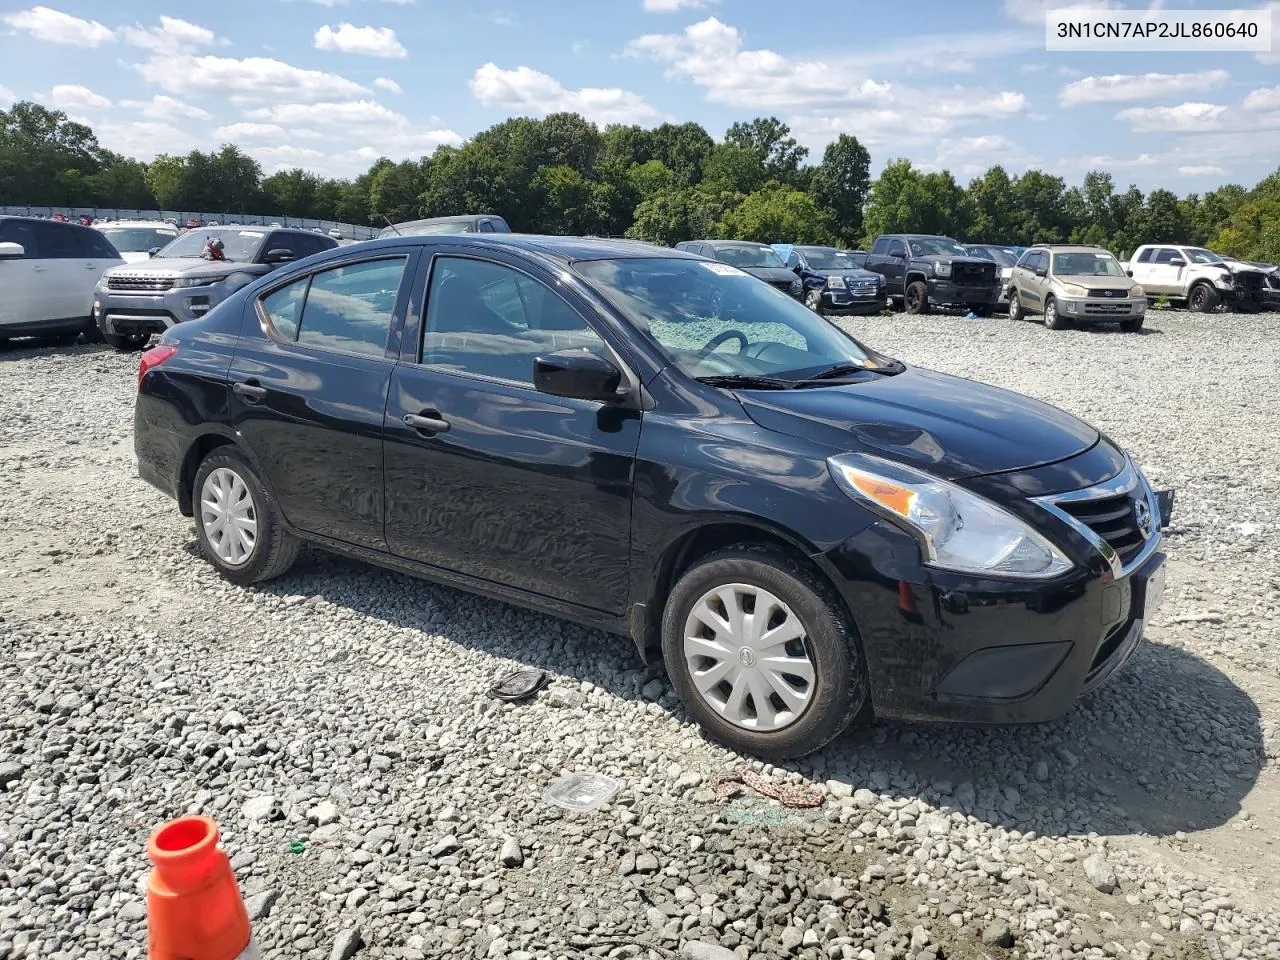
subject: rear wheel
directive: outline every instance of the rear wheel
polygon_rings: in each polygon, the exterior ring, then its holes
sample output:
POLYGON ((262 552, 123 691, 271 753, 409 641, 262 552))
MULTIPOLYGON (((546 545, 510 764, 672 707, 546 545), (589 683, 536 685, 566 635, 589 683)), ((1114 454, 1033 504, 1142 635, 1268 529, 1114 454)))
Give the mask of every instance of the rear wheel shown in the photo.
POLYGON ((1051 330, 1061 330, 1070 327, 1070 321, 1060 315, 1057 308, 1056 299, 1051 296, 1046 298, 1044 309, 1044 325, 1051 330))
POLYGON ((904 298, 905 311, 909 314, 928 314, 930 309, 927 284, 923 281, 914 281, 906 287, 904 298))
POLYGON ((1213 311, 1220 303, 1220 296, 1211 284, 1206 282, 1200 282, 1192 287, 1188 296, 1188 304, 1191 310, 1196 312, 1205 313, 1213 311))
POLYGON ((111 347, 120 352, 133 352, 144 348, 150 340, 150 333, 114 334, 103 333, 103 340, 111 347))
POLYGON ((198 539, 204 556, 226 580, 245 585, 278 577, 290 568, 298 555, 299 541, 284 529, 275 501, 242 454, 233 448, 221 447, 206 457, 197 470, 193 487, 193 501, 198 539))
POLYGON ((754 544, 740 544, 707 557, 684 574, 671 592, 664 611, 662 636, 664 659, 675 690, 707 734, 737 750, 774 760, 800 756, 819 749, 846 729, 867 706, 869 686, 855 631, 834 591, 817 573, 783 552, 754 544))

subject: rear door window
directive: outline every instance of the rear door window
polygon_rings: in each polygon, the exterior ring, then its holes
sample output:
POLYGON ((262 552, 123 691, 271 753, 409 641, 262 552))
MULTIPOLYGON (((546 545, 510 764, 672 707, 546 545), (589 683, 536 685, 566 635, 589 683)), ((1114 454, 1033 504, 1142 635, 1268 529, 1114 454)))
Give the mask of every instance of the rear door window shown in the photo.
POLYGON ((404 256, 349 264, 314 274, 305 297, 296 340, 298 344, 328 350, 380 357, 385 354, 396 303, 407 260, 404 256))
POLYGON ((1179 255, 1175 249, 1169 248, 1160 248, 1157 252, 1155 258, 1155 263, 1160 264, 1168 264, 1179 255))
POLYGON ((70 225, 63 225, 51 222, 36 222, 35 227, 42 259, 62 259, 81 258, 87 255, 76 235, 78 231, 70 225))

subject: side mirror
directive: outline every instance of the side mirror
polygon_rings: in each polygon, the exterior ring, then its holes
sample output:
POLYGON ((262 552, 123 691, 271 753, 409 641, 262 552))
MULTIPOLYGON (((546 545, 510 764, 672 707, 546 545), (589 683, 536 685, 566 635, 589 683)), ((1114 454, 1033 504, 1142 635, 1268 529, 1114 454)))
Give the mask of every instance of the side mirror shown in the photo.
POLYGON ((797 263, 792 269, 795 274, 799 275, 803 272, 803 267, 797 263))
POLYGON ((1173 267, 1178 267, 1178 268, 1186 266, 1186 261, 1181 258, 1176 257, 1168 261, 1168 264, 1173 267))
POLYGON ((1043 278, 1047 276, 1047 268, 1043 267, 1037 267, 1034 271, 1035 275, 1040 278, 1043 278))
POLYGON ((1132 278, 1133 276, 1133 270, 1131 269, 1126 269, 1125 273, 1128 277, 1132 278))
POLYGON ((618 399, 618 391, 622 378, 620 369, 608 359, 586 350, 561 350, 534 358, 533 376, 535 388, 540 392, 553 396, 575 399, 606 402, 618 399))
POLYGON ((263 262, 270 264, 276 264, 288 262, 294 259, 294 255, 291 250, 284 248, 276 248, 268 251, 263 262))
POLYGON ((149 257, 153 258, 157 256, 161 248, 157 246, 149 249, 148 253, 149 257))
POLYGON ((887 253, 887 257, 888 256, 894 259, 905 260, 905 252, 898 250, 892 250, 887 253))
POLYGON ((0 242, 0 259, 16 259, 25 257, 25 249, 23 245, 15 242, 0 242))

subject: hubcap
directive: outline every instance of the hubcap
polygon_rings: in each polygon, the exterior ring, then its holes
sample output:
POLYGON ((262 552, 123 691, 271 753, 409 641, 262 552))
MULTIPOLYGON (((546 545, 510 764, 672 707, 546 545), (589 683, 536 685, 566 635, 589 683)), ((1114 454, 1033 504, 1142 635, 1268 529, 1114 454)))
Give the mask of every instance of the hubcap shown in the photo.
POLYGON ((258 530, 255 506, 248 487, 237 473, 227 468, 218 468, 211 472, 205 480, 201 492, 201 519, 207 540, 219 559, 230 566, 239 566, 247 562, 255 547, 258 530))
POLYGON ((804 625, 788 605, 762 587, 734 582, 711 589, 695 603, 685 623, 684 656, 695 687, 702 699, 726 721, 750 731, 767 732, 783 729, 798 720, 814 697, 815 668, 805 641, 807 633, 804 625))

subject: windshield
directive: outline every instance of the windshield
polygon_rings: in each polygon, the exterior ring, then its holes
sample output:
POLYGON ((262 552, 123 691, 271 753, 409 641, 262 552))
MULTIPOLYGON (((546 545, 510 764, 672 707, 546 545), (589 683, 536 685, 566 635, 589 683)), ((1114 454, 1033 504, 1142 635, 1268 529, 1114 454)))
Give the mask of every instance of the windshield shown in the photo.
POLYGON ((227 261, 250 262, 255 259, 266 235, 265 231, 245 230, 234 228, 194 228, 163 247, 158 257, 197 258, 201 256, 207 239, 216 237, 224 243, 223 255, 227 261))
POLYGON ((910 251, 913 256, 943 256, 948 255, 967 256, 966 251, 959 243, 949 238, 941 237, 912 238, 909 242, 910 251))
POLYGON ((1200 248, 1184 248, 1184 251, 1193 263, 1202 264, 1214 264, 1224 262, 1222 257, 1206 249, 1200 248))
POLYGON ((834 249, 812 248, 802 248, 801 251, 808 266, 816 270, 845 270, 858 269, 860 265, 847 253, 834 249))
POLYGON ((1053 271, 1055 275, 1070 276, 1098 276, 1121 277, 1125 275, 1118 262, 1108 253, 1081 252, 1077 253, 1053 254, 1053 271))
POLYGON ((420 236, 457 234, 477 232, 475 223, 471 221, 450 221, 444 222, 413 224, 401 224, 394 227, 387 227, 380 232, 379 237, 383 238, 397 236, 420 236))
POLYGON ((992 260, 1002 266, 1012 267, 1016 264, 1018 257, 1014 250, 1000 247, 973 247, 968 249, 970 255, 984 259, 992 260))
POLYGON ((105 227, 100 229, 119 252, 145 252, 155 248, 162 247, 176 238, 177 232, 172 229, 137 227, 105 227))
POLYGON ((870 355, 859 343, 782 291, 720 262, 648 258, 586 261, 575 264, 576 271, 635 326, 680 371, 691 377, 734 376, 760 376, 800 379, 840 363, 865 363, 870 355))
POLYGON ((712 248, 716 259, 740 268, 781 268, 785 269, 785 265, 776 252, 769 247, 742 246, 712 248))

